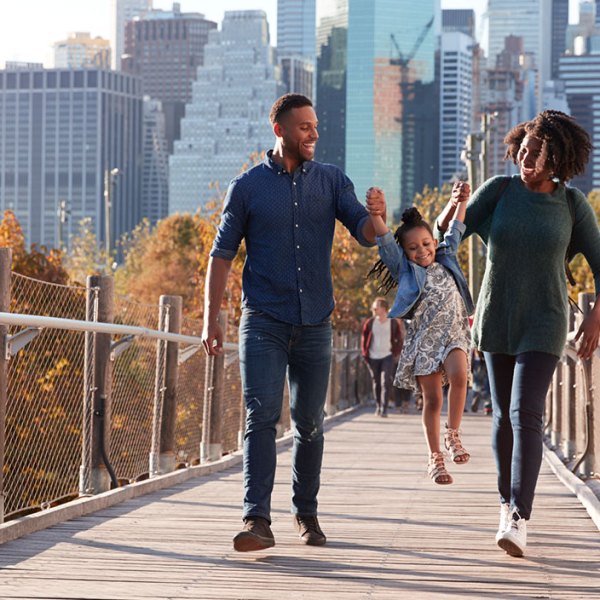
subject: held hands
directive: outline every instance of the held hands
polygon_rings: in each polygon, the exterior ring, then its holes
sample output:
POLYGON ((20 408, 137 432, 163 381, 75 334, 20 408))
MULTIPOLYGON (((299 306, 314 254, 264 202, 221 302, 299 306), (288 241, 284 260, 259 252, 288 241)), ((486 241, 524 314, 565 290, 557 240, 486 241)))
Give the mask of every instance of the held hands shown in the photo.
POLYGON ((366 208, 369 213, 370 223, 375 236, 383 236, 389 231, 386 224, 386 205, 384 192, 380 188, 372 187, 367 190, 366 199, 366 208))
POLYGON ((453 207, 457 207, 459 203, 468 201, 471 193, 470 187, 469 183, 459 180, 454 183, 451 194, 451 203, 453 207))
POLYGON ((384 191, 377 187, 372 187, 367 190, 366 197, 366 208, 371 216, 380 216, 385 219, 386 211, 386 205, 384 191))

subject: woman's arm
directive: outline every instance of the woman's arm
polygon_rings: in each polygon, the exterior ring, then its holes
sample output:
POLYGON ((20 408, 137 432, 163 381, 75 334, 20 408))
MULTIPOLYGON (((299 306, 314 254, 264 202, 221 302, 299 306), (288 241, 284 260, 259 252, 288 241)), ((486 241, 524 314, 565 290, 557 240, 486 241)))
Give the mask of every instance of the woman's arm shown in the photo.
POLYGON ((596 295, 594 306, 583 321, 575 337, 575 341, 581 340, 578 349, 578 356, 585 359, 590 358, 598 346, 600 339, 600 231, 595 214, 590 204, 582 193, 577 193, 575 224, 572 234, 574 250, 583 254, 590 267, 594 278, 596 295))
POLYGON ((460 181, 456 181, 453 186, 450 199, 440 215, 436 222, 438 230, 442 232, 446 231, 452 218, 464 222, 466 210, 466 203, 470 196, 470 185, 466 182, 460 181))

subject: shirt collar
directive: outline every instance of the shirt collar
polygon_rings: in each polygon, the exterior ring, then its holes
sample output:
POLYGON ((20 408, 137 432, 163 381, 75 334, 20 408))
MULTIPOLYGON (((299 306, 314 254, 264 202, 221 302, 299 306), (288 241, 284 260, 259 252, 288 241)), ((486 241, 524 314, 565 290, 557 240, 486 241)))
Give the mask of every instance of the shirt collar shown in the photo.
MULTIPOLYGON (((283 166, 273 160, 272 157, 273 149, 271 149, 266 152, 265 157, 263 162, 267 167, 276 173, 279 174, 287 173, 283 166)), ((307 173, 314 165, 314 161, 304 161, 299 167, 303 173, 307 173)))

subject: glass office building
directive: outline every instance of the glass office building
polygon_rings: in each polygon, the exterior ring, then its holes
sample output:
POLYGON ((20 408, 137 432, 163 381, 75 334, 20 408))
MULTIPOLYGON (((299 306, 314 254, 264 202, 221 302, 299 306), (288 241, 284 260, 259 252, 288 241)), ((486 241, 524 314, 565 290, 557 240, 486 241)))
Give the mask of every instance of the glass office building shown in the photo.
POLYGON ((349 0, 348 43, 347 59, 346 172, 353 179, 358 197, 363 197, 368 186, 377 185, 385 189, 390 209, 397 212, 402 207, 411 204, 414 195, 427 178, 433 186, 437 183, 438 143, 438 102, 435 87, 435 54, 441 16, 440 0, 423 0, 417 3, 411 0, 349 0))
POLYGON ((345 170, 346 141, 345 137, 346 121, 347 40, 348 24, 348 0, 319 0, 317 4, 317 62, 316 85, 316 105, 320 137, 316 151, 316 160, 336 165, 345 170))
POLYGON ((112 200, 111 235, 112 245, 124 233, 132 230, 140 221, 140 193, 142 126, 142 102, 141 85, 138 78, 115 72, 94 69, 72 70, 29 69, 0 71, 0 210, 10 209, 15 213, 25 233, 27 242, 58 247, 59 223, 56 211, 64 200, 70 215, 63 232, 63 243, 68 243, 69 236, 78 232, 79 222, 89 216, 99 239, 105 240, 104 205, 104 176, 106 171, 118 168, 120 173, 114 181, 112 200))

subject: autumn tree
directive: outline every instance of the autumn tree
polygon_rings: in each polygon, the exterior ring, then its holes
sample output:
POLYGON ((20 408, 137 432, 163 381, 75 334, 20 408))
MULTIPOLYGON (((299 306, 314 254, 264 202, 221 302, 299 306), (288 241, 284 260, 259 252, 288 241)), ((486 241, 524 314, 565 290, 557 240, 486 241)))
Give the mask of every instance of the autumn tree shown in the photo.
POLYGON ((67 271, 72 282, 82 285, 86 284, 87 277, 91 275, 98 275, 103 272, 110 272, 109 264, 109 260, 104 249, 100 248, 98 240, 93 228, 91 218, 88 217, 80 220, 78 234, 72 238, 70 250, 64 259, 64 264, 67 271))
POLYGON ((26 248, 24 233, 18 220, 12 211, 6 210, 0 223, 0 247, 10 247, 12 251, 12 270, 16 273, 48 282, 64 284, 68 281, 68 275, 62 265, 62 253, 55 249, 48 249, 44 246, 32 245, 29 252, 26 248))

